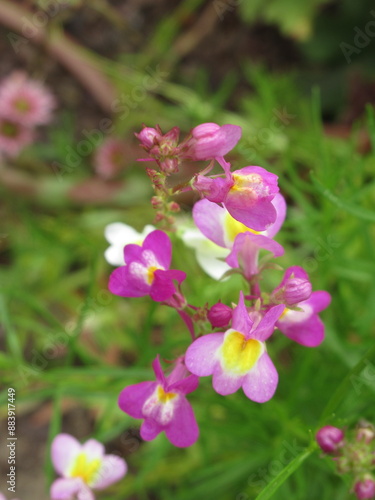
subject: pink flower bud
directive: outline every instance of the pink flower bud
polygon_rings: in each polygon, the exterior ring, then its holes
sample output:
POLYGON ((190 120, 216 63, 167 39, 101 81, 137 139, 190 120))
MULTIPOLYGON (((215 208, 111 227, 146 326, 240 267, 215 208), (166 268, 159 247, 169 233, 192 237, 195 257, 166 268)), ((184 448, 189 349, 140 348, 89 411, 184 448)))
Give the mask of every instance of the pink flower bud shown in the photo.
POLYGON ((226 305, 221 303, 217 303, 211 307, 207 315, 208 319, 210 322, 213 328, 220 327, 226 327, 231 320, 233 311, 230 307, 226 305))
POLYGON ((375 494, 375 483, 373 479, 369 478, 366 479, 361 481, 357 482, 354 487, 354 491, 357 496, 358 500, 370 499, 374 498, 375 494))
POLYGON ((338 450, 338 449, 343 443, 344 434, 342 430, 338 428, 331 426, 325 426, 318 431, 316 435, 316 439, 318 444, 322 450, 326 453, 332 453, 338 450))
POLYGON ((285 286, 284 296, 285 298, 285 305, 290 306, 297 304, 309 298, 312 292, 312 288, 311 284, 308 280, 299 278, 293 278, 288 280, 285 286))
POLYGON ((186 142, 186 149, 185 156, 194 160, 206 160, 213 159, 217 157, 222 157, 230 151, 236 145, 240 138, 242 132, 241 127, 234 125, 229 125, 220 126, 214 123, 204 123, 192 129, 192 136, 190 140, 186 142))
POLYGON ((149 149, 153 147, 155 143, 155 139, 159 140, 162 136, 155 128, 148 127, 144 127, 140 133, 134 135, 140 140, 142 146, 143 146, 147 149, 149 149))

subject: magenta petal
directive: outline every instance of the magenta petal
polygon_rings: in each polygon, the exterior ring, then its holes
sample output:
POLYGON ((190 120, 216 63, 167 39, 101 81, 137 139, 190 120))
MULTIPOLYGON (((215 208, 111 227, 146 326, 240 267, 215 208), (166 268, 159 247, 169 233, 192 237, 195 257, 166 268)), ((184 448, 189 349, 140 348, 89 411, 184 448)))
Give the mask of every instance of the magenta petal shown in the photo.
POLYGON ((234 148, 240 139, 242 134, 242 128, 236 125, 226 124, 221 127, 221 131, 225 133, 225 143, 220 149, 220 155, 218 153, 217 156, 225 156, 228 152, 234 148))
POLYGON ((121 410, 134 418, 143 418, 142 408, 145 402, 152 394, 156 387, 157 383, 153 381, 146 381, 138 384, 128 386, 119 394, 118 404, 121 410))
POLYGON ((124 260, 127 264, 135 260, 139 261, 141 260, 142 252, 143 250, 141 246, 136 244, 129 244, 124 247, 124 260))
POLYGON ((225 209, 215 203, 211 202, 206 199, 202 199, 196 203, 193 208, 193 218, 196 225, 203 234, 205 236, 218 245, 222 247, 226 247, 224 238, 223 219, 226 213, 225 209))
POLYGON ((199 338, 192 343, 187 350, 185 356, 185 364, 189 371, 194 374, 200 376, 207 376, 213 373, 215 364, 217 363, 216 353, 223 341, 224 333, 210 333, 212 334, 207 334, 199 338))
POLYGON ((288 279, 289 279, 293 274, 295 278, 301 278, 299 279, 309 280, 308 274, 307 273, 302 267, 298 266, 292 266, 285 270, 283 279, 280 285, 281 286, 283 286, 288 279))
POLYGON ((160 362, 160 358, 159 353, 152 363, 153 370, 155 374, 156 379, 165 389, 166 385, 166 379, 160 362))
POLYGON ((225 201, 225 206, 233 218, 244 224, 244 225, 257 231, 264 231, 269 226, 276 221, 277 212, 269 199, 259 199, 254 202, 251 197, 247 197, 245 193, 243 195, 233 194, 230 193, 225 201))
POLYGON ((176 291, 175 285, 169 275, 169 271, 164 271, 159 269, 154 272, 154 279, 150 291, 150 296, 154 301, 158 302, 162 302, 168 300, 176 291))
POLYGON ((329 293, 325 291, 316 291, 312 293, 310 297, 305 303, 310 305, 313 309, 315 313, 316 313, 320 312, 328 307, 331 301, 331 297, 329 293))
POLYGON ((167 234, 159 230, 155 230, 150 233, 144 240, 142 248, 151 250, 155 255, 157 259, 161 266, 167 269, 170 266, 172 254, 172 247, 171 242, 167 234))
POLYGON ((214 179, 200 175, 196 175, 195 179, 193 183, 193 187, 203 196, 208 200, 212 202, 219 203, 223 202, 230 188, 233 184, 233 182, 226 178, 214 178, 214 179))
POLYGON ((168 391, 174 392, 175 390, 185 395, 190 393, 196 390, 199 384, 199 380, 198 376, 194 375, 189 375, 189 376, 172 384, 172 385, 168 386, 168 391))
POLYGON ((233 393, 237 391, 241 387, 244 377, 245 376, 239 376, 227 373, 221 368, 220 363, 216 363, 213 375, 213 387, 216 392, 221 395, 228 395, 233 393))
POLYGON ((123 266, 116 269, 111 273, 108 286, 110 292, 116 295, 126 297, 141 297, 146 295, 149 293, 150 287, 146 283, 142 284, 142 282, 133 278, 132 276, 129 276, 129 266, 123 266))
POLYGON ((103 489, 118 481, 124 477, 127 471, 127 465, 125 461, 118 456, 114 455, 105 455, 102 460, 102 463, 97 475, 97 479, 93 482, 91 486, 95 489, 103 489))
POLYGON ((237 331, 238 331, 246 336, 251 329, 253 322, 249 316, 248 312, 245 305, 243 292, 241 290, 240 295, 239 302, 237 306, 233 311, 232 322, 232 328, 237 331))
POLYGON ((166 435, 172 444, 178 447, 188 447, 195 443, 199 435, 199 430, 192 407, 185 397, 180 397, 180 400, 175 409, 173 418, 169 425, 165 428, 166 435))
POLYGON ((248 398, 256 402, 261 403, 265 402, 272 398, 276 390, 278 382, 278 374, 274 366, 272 361, 266 352, 265 352, 258 361, 256 365, 245 377, 242 385, 244 392, 248 398))
POLYGON ((324 339, 324 325, 317 314, 312 314, 306 321, 300 322, 289 322, 287 318, 283 321, 277 322, 277 326, 282 333, 292 340, 307 347, 315 347, 321 344, 324 339))
POLYGON ((82 487, 83 483, 82 479, 78 478, 61 478, 56 480, 51 484, 50 492, 51 500, 71 500, 72 497, 77 494, 82 487))
POLYGON ((78 455, 81 451, 81 444, 72 436, 68 434, 61 433, 56 436, 52 442, 51 447, 51 459, 55 469, 57 473, 63 476, 66 476, 72 464, 78 455))
POLYGON ((251 336, 253 338, 263 342, 269 338, 273 333, 275 328, 275 324, 283 312, 285 308, 284 304, 280 304, 271 308, 267 311, 257 327, 252 333, 251 336))
POLYGON ((168 270, 164 271, 163 272, 164 277, 168 277, 171 280, 176 280, 180 285, 186 278, 186 274, 184 271, 171 269, 172 270, 168 270))
POLYGON ((151 418, 146 418, 146 419, 142 424, 140 430, 140 434, 143 440, 148 441, 150 441, 154 439, 158 434, 164 430, 164 427, 151 418))

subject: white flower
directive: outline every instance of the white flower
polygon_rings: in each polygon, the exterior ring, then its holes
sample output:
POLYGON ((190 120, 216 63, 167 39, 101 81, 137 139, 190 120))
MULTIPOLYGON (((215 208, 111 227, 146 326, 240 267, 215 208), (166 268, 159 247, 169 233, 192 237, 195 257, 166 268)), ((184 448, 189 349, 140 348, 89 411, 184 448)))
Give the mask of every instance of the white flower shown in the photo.
POLYGON ((108 263, 114 266, 120 266, 124 265, 124 246, 130 244, 136 244, 141 245, 148 234, 157 228, 151 225, 146 225, 141 233, 137 232, 134 228, 129 225, 119 222, 108 224, 104 230, 106 240, 111 244, 105 251, 104 256, 108 263))

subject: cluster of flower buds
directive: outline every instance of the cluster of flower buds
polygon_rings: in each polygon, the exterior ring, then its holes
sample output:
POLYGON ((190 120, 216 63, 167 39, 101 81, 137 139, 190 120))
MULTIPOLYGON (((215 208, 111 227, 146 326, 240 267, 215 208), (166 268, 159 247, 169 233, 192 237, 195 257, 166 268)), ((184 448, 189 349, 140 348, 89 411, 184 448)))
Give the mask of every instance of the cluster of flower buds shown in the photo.
POLYGON ((0 87, 0 154, 9 157, 15 157, 27 146, 32 143, 36 126, 48 124, 51 120, 52 116, 52 112, 56 105, 55 100, 50 92, 43 84, 38 81, 30 79, 23 71, 15 71, 1 82, 0 87))
POLYGON ((332 457, 336 464, 337 472, 341 474, 350 474, 353 478, 353 491, 359 500, 370 499, 375 499, 375 429, 373 425, 364 421, 358 425, 354 431, 344 431, 336 427, 330 426, 326 426, 322 428, 317 432, 316 437, 317 443, 324 452, 332 457))
MULTIPOLYGON (((146 440, 154 439, 162 430, 174 445, 184 447, 193 444, 198 437, 198 428, 192 408, 186 396, 197 388, 199 377, 212 376, 213 389, 220 395, 229 395, 242 388, 246 396, 254 402, 264 403, 274 396, 278 383, 278 373, 267 351, 267 342, 277 329, 295 342, 308 347, 317 347, 324 340, 324 326, 318 314, 330 304, 330 295, 325 291, 313 291, 307 273, 299 266, 288 267, 278 287, 268 293, 260 288, 263 269, 270 268, 269 257, 259 259, 260 251, 267 251, 275 257, 283 255, 284 249, 274 238, 282 226, 286 213, 286 203, 278 188, 278 177, 259 166, 249 166, 233 171, 224 157, 240 140, 241 130, 238 126, 207 123, 194 127, 187 139, 178 145, 179 131, 176 127, 163 136, 160 128, 145 128, 137 135, 143 147, 160 168, 153 173, 153 183, 161 193, 165 187, 163 179, 176 172, 181 161, 210 161, 180 190, 193 189, 202 197, 193 207, 192 214, 195 229, 177 231, 177 235, 196 250, 198 262, 209 275, 217 279, 229 279, 232 273, 243 275, 243 288, 238 291, 237 303, 225 304, 220 302, 211 306, 191 304, 183 294, 182 285, 187 276, 182 270, 170 269, 172 258, 172 243, 166 232, 148 227, 142 234, 119 222, 107 227, 107 239, 112 243, 106 254, 110 263, 121 266, 112 272, 109 282, 109 291, 123 297, 136 297, 149 296, 155 301, 175 309, 185 323, 192 339, 186 351, 174 361, 169 374, 165 376, 158 356, 153 363, 156 380, 139 383, 125 388, 119 398, 120 409, 133 417, 144 419, 141 429, 141 437, 146 440), (222 174, 208 176, 216 161, 222 174)), ((164 190, 164 201, 170 203, 170 192, 164 190)))

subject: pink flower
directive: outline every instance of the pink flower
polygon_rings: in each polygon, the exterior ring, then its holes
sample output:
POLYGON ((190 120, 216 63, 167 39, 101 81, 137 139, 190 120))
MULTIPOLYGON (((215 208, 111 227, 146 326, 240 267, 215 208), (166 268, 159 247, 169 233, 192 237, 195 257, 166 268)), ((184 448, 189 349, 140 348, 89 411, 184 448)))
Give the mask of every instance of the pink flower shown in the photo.
POLYGON ((213 387, 216 392, 222 395, 226 395, 236 392, 241 386, 248 398, 259 403, 267 401, 274 395, 278 382, 278 374, 270 358, 267 353, 265 341, 272 335, 276 322, 283 310, 283 305, 274 306, 262 317, 259 312, 252 311, 249 315, 244 302, 243 294, 241 291, 239 303, 233 312, 232 327, 225 332, 219 333, 210 333, 199 338, 192 343, 186 352, 185 361, 187 368, 194 374, 200 376, 213 375, 213 387))
POLYGON ((47 88, 41 83, 35 80, 29 79, 25 73, 20 71, 15 71, 0 84, 0 113, 2 117, 25 126, 30 127, 37 125, 46 124, 51 122, 52 112, 56 105, 55 99, 47 88))
POLYGON ((229 124, 221 126, 214 123, 204 123, 193 128, 191 132, 192 137, 185 142, 185 151, 183 148, 183 157, 197 161, 200 160, 209 160, 225 156, 229 151, 235 147, 241 137, 242 131, 241 127, 229 124))
MULTIPOLYGON (((317 347, 324 339, 324 325, 317 314, 330 305, 331 298, 329 293, 325 291, 316 291, 311 293, 309 299, 293 304, 301 310, 293 310, 286 306, 283 313, 276 324, 277 328, 288 337, 301 344, 308 347, 317 347)), ((307 273, 300 266, 292 266, 286 270, 282 281, 278 288, 282 288, 289 280, 291 276, 298 279, 309 281, 307 273)))
POLYGON ((178 144, 180 130, 176 126, 163 135, 159 125, 156 129, 148 127, 144 127, 141 132, 135 135, 140 140, 141 145, 156 162, 159 166, 161 171, 168 175, 178 171, 180 150, 178 144))
POLYGON ((97 174, 104 179, 110 179, 114 177, 125 168, 127 152, 125 145, 120 139, 114 138, 106 138, 103 142, 96 150, 94 158, 94 166, 97 174))
POLYGON ((195 375, 188 374, 182 360, 178 360, 175 367, 168 377, 164 376, 160 363, 158 356, 153 363, 156 381, 148 381, 126 387, 119 396, 119 407, 126 413, 135 418, 144 419, 140 431, 142 438, 147 441, 152 440, 164 430, 170 442, 178 447, 187 447, 195 443, 198 438, 199 431, 192 408, 185 396, 197 388, 199 380, 195 375))
POLYGON ((27 146, 33 141, 34 136, 31 129, 13 121, 0 117, 0 152, 9 157, 15 157, 27 146))
POLYGON ((105 455, 104 446, 98 441, 91 439, 82 445, 72 436, 67 434, 59 434, 54 439, 51 446, 51 459, 57 473, 62 477, 55 480, 51 486, 50 495, 52 500, 71 500, 76 497, 79 500, 94 500, 94 495, 90 489, 102 490, 121 479, 127 473, 127 466, 125 461, 121 458, 115 455, 105 455))
POLYGON ((375 496, 375 481, 370 477, 367 478, 361 481, 356 482, 355 486, 354 487, 354 491, 357 496, 358 500, 373 499, 375 496))
POLYGON ((330 426, 325 426, 318 431, 316 435, 316 440, 321 449, 326 453, 333 453, 343 444, 344 434, 342 430, 336 427, 330 426))
POLYGON ((272 252, 276 256, 282 255, 284 251, 282 246, 271 239, 279 230, 285 218, 286 210, 286 204, 282 195, 278 193, 271 202, 275 210, 276 218, 274 222, 264 232, 259 232, 245 225, 233 218, 226 208, 220 206, 205 199, 199 201, 194 205, 193 212, 194 221, 197 226, 204 235, 219 246, 230 249, 231 253, 227 256, 226 261, 233 268, 241 267, 247 280, 258 273, 258 260, 259 250, 262 248, 272 252))
POLYGON ((168 270, 171 262, 172 250, 170 239, 164 231, 155 230, 146 237, 142 245, 130 244, 125 246, 124 251, 124 256, 126 265, 116 269, 111 273, 109 284, 109 289, 113 294, 125 297, 141 297, 146 295, 150 295, 152 299, 158 302, 162 302, 172 298, 178 292, 172 280, 176 280, 179 284, 186 278, 186 274, 182 271, 178 270, 168 270))

